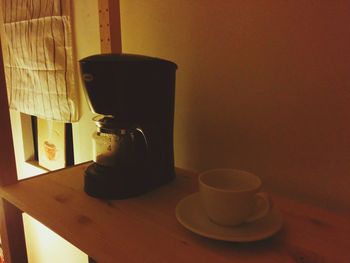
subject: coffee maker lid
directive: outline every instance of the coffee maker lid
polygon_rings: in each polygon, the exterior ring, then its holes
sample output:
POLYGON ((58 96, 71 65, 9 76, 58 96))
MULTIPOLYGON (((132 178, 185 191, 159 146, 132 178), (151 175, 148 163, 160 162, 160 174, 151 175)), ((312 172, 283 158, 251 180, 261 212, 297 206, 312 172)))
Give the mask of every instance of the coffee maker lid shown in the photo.
POLYGON ((123 53, 119 54, 113 53, 109 53, 111 54, 100 54, 89 56, 80 60, 79 62, 82 63, 96 62, 100 62, 109 63, 107 62, 116 63, 131 63, 134 65, 162 65, 162 66, 166 65, 171 66, 177 68, 176 64, 170 61, 163 59, 147 56, 135 54, 129 54, 123 53))

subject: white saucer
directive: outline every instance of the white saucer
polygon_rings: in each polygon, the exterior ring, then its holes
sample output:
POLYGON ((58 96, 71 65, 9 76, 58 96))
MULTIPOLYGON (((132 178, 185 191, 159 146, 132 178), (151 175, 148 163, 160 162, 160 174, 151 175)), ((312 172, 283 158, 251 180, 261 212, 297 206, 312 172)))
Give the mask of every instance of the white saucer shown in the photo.
POLYGON ((199 197, 199 193, 195 193, 184 198, 177 204, 176 211, 176 218, 185 228, 199 235, 218 240, 242 242, 247 242, 261 240, 271 236, 281 229, 282 225, 282 216, 276 208, 272 208, 270 212, 264 217, 251 223, 247 223, 233 227, 228 227, 217 225, 210 220, 205 213, 201 205, 199 197))

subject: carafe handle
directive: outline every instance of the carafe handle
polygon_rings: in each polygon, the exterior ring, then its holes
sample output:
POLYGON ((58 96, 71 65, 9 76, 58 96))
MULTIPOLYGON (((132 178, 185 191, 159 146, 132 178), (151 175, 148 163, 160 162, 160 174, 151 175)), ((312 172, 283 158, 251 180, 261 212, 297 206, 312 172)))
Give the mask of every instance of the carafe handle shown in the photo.
POLYGON ((148 142, 147 138, 145 134, 141 128, 137 127, 135 130, 142 134, 146 147, 146 150, 148 150, 148 142))

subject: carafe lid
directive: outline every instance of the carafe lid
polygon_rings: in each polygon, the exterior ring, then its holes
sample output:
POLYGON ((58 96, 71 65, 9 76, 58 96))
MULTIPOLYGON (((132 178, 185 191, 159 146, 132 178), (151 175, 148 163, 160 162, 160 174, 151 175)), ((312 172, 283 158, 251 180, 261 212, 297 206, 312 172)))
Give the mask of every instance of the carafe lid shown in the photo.
POLYGON ((133 125, 129 122, 124 121, 116 120, 114 116, 110 115, 97 115, 92 119, 95 123, 98 129, 98 131, 106 133, 118 133, 126 131, 133 128, 133 125))

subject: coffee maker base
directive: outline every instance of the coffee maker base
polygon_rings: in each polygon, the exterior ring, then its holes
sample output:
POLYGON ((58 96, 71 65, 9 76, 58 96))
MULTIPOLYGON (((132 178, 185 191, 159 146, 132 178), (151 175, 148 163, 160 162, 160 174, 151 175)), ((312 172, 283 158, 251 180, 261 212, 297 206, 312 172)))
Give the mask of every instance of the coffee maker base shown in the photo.
POLYGON ((145 193, 161 185, 168 183, 171 179, 163 182, 159 182, 156 184, 150 184, 150 182, 142 179, 143 178, 147 178, 140 170, 131 172, 130 173, 130 168, 127 173, 123 171, 123 169, 110 168, 101 166, 95 163, 88 166, 85 172, 84 183, 84 191, 89 195, 93 197, 105 199, 123 199, 132 197, 140 195, 145 193))

